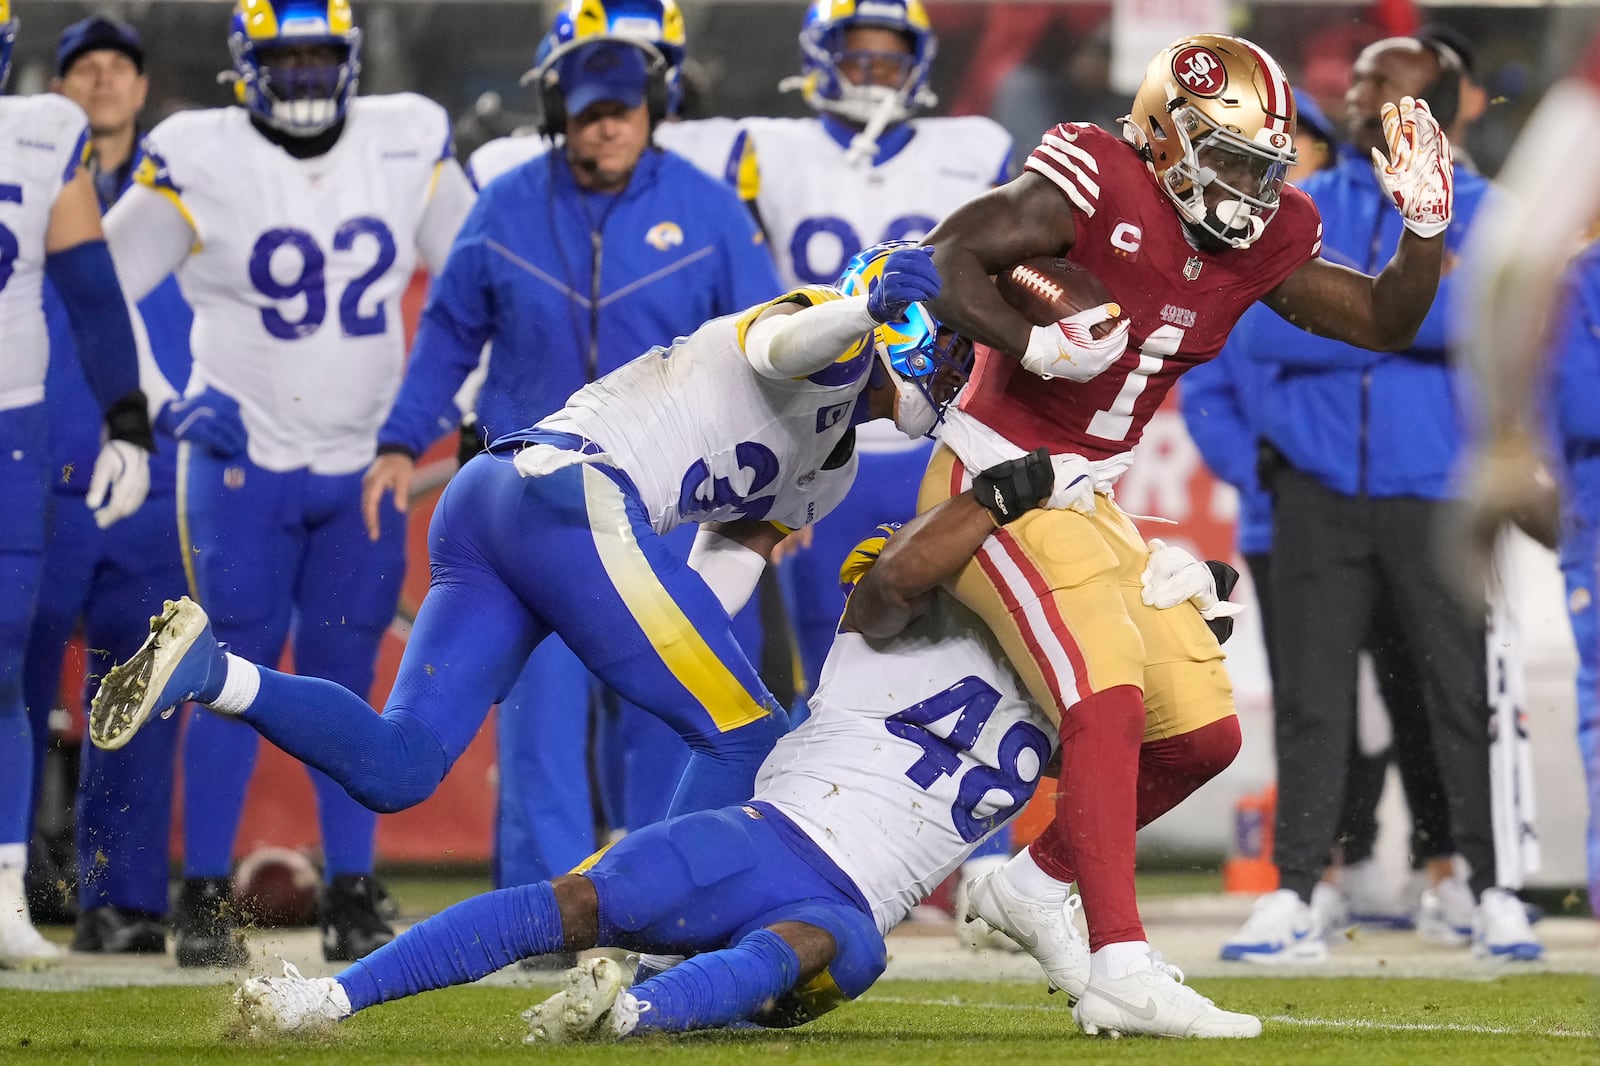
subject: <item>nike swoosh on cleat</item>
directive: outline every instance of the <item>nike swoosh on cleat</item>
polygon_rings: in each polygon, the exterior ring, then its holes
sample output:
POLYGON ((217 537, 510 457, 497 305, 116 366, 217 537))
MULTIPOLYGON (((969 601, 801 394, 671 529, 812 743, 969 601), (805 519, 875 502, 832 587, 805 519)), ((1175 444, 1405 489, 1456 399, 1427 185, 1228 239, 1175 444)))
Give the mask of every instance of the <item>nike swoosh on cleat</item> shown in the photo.
POLYGON ((1119 997, 1096 989, 1095 994, 1100 998, 1123 1010, 1130 1015, 1144 1021, 1152 1021, 1156 1016, 1158 1010, 1153 998, 1147 999, 1143 1006, 1138 1007, 1119 997))

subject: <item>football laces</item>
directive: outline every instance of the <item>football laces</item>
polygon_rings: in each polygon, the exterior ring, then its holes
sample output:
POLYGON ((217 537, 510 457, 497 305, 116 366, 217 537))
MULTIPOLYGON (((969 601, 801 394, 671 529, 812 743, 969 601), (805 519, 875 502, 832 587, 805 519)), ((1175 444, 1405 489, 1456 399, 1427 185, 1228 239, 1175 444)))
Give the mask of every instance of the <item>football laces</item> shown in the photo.
POLYGON ((1033 268, 1018 264, 1011 273, 1012 280, 1028 290, 1052 303, 1060 301, 1064 294, 1064 289, 1033 268))

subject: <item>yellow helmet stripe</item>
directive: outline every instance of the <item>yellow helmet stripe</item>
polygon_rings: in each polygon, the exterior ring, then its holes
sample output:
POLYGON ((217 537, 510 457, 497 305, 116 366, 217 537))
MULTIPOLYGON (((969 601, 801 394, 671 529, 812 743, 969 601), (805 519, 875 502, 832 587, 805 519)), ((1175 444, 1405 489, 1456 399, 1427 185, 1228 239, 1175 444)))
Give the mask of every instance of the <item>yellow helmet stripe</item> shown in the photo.
POLYGON ((243 21, 247 36, 252 40, 258 40, 276 38, 279 34, 279 25, 275 9, 269 0, 239 0, 238 9, 243 21))
POLYGON ((348 0, 330 0, 327 17, 330 33, 336 35, 346 35, 352 30, 354 25, 352 9, 348 0))
POLYGON ((5 23, 10 21, 12 17, 9 0, 0 0, 0 23, 5 23))

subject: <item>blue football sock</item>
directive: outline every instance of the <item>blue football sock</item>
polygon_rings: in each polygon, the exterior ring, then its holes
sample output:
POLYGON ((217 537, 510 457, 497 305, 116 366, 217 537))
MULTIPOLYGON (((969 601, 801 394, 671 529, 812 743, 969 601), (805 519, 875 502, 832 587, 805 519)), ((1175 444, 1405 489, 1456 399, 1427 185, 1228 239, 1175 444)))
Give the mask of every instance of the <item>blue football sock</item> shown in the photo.
POLYGON ((224 878, 230 876, 234 845, 260 741, 246 724, 198 709, 193 712, 184 734, 183 830, 185 878, 224 878))
POLYGON ((428 990, 473 982, 519 959, 563 950, 565 942, 558 905, 550 882, 492 891, 458 903, 423 921, 337 975, 350 1000, 353 1011, 428 990))
POLYGON ((748 934, 732 948, 701 954, 628 990, 636 999, 650 1004, 649 1010, 641 1012, 635 1032, 656 1031, 676 1032, 723 1027, 751 1016, 795 986, 801 970, 795 951, 777 933, 763 929, 748 934))

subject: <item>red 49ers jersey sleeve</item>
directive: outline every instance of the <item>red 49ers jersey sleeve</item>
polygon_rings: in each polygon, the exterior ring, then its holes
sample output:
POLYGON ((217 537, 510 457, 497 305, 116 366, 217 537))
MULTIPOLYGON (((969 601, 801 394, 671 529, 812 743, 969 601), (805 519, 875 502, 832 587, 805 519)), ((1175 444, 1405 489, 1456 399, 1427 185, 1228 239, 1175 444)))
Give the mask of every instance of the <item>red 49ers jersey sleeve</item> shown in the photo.
POLYGON ((1131 450, 1174 382, 1188 368, 1213 358, 1246 308, 1280 284, 1320 251, 1321 223, 1315 204, 1299 190, 1285 185, 1279 210, 1259 239, 1246 249, 1200 248, 1191 243, 1175 208, 1131 145, 1091 124, 1065 124, 1047 133, 1025 168, 1051 182, 1071 203, 1077 236, 1067 256, 1103 281, 1130 321, 1130 344, 1120 361, 1086 384, 1037 378, 1006 354, 980 348, 972 380, 962 395, 961 409, 1024 449, 1042 447, 1101 460, 1131 450))
POLYGON ((1584 58, 1579 64, 1576 72, 1577 76, 1587 81, 1596 88, 1600 88, 1600 32, 1597 32, 1591 39, 1584 58))

